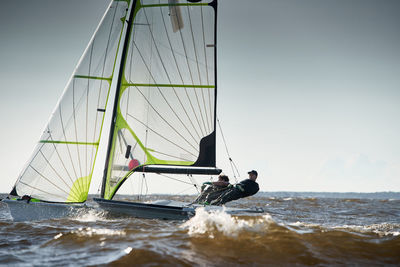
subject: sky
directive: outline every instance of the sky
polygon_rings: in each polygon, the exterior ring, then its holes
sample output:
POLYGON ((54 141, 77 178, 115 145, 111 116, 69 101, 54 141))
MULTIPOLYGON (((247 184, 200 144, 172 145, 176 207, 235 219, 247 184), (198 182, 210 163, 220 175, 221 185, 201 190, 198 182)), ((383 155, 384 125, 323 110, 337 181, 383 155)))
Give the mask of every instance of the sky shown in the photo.
MULTIPOLYGON (((396 0, 253 0, 244 2, 237 0, 220 0, 218 18, 218 114, 231 156, 240 171, 240 179, 246 178, 246 172, 255 168, 259 173, 258 181, 262 191, 316 191, 357 192, 400 191, 400 16, 400 2, 396 0)), ((0 192, 9 192, 24 165, 29 158, 68 80, 108 5, 108 0, 23 0, 3 2, 0 9, 0 167, 0 192)), ((224 146, 220 141, 217 150, 217 166, 232 176, 224 146)), ((154 182, 149 181, 150 192, 170 193, 169 181, 154 178, 154 182)), ((94 177, 92 193, 97 192, 101 167, 94 177)), ((127 191, 136 182, 133 178, 123 190, 127 191)))

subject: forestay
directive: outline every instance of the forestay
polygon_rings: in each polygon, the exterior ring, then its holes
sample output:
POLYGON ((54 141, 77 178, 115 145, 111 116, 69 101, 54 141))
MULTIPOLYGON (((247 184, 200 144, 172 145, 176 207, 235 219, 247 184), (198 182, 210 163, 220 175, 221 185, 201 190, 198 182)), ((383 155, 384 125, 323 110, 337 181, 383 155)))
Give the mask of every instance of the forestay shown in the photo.
POLYGON ((128 3, 124 1, 114 1, 110 5, 84 53, 49 121, 35 149, 31 158, 20 175, 12 191, 13 195, 27 195, 42 200, 56 202, 82 202, 86 200, 93 171, 103 125, 105 111, 110 90, 111 82, 113 80, 117 53, 121 39, 124 19, 128 8, 128 3))
POLYGON ((134 171, 141 171, 149 165, 157 165, 215 167, 215 133, 216 87, 216 1, 209 1, 143 0, 134 2, 129 20, 131 24, 121 65, 121 75, 117 90, 117 100, 115 109, 102 194, 104 198, 111 199, 125 179, 134 171))

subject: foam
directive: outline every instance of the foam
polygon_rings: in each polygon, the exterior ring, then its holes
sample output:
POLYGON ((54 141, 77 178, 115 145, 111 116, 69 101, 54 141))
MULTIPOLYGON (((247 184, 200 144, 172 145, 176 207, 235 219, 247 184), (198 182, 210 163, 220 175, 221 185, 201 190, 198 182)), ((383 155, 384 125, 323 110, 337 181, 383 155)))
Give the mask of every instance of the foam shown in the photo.
POLYGON ((94 209, 85 209, 77 212, 71 219, 74 220, 81 222, 87 222, 106 221, 110 221, 105 218, 106 213, 105 211, 101 211, 94 209))
POLYGON ((196 215, 180 226, 183 229, 187 229, 190 236, 203 235, 207 235, 211 238, 214 238, 214 233, 217 232, 230 237, 236 237, 240 233, 244 231, 253 232, 265 232, 270 224, 274 222, 271 216, 268 214, 260 216, 242 219, 239 217, 234 217, 224 211, 226 209, 207 212, 203 207, 196 209, 196 215))
POLYGON ((98 235, 105 236, 124 236, 126 235, 125 231, 119 230, 108 229, 100 228, 94 228, 89 227, 85 228, 80 228, 76 231, 72 231, 72 233, 76 234, 79 236, 86 236, 90 237, 98 235))
POLYGON ((400 234, 398 230, 400 227, 400 225, 398 224, 383 223, 379 224, 375 224, 362 226, 356 225, 346 225, 333 227, 331 228, 338 229, 345 229, 354 231, 362 233, 373 233, 378 235, 382 237, 383 236, 399 236, 400 234))

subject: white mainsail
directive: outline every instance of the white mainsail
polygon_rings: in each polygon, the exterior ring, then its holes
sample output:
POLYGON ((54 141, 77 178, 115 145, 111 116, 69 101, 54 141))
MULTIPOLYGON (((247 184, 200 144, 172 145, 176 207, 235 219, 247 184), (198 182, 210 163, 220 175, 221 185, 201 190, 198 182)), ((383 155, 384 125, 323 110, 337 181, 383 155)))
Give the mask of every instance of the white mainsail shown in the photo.
POLYGON ((215 123, 216 101, 216 42, 215 38, 217 1, 140 0, 135 2, 129 21, 131 21, 121 64, 121 74, 117 90, 116 102, 105 174, 101 196, 110 200, 124 181, 132 172, 145 169, 148 165, 215 167, 215 123))

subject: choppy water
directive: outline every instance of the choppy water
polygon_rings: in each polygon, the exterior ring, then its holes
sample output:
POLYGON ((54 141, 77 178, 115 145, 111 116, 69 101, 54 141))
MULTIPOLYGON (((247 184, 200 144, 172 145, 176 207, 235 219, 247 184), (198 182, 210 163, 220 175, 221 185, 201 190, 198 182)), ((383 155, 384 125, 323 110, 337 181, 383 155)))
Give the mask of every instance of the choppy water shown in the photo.
MULTIPOLYGON (((303 193, 260 193, 256 196, 233 203, 229 206, 244 207, 260 206, 266 210, 265 214, 254 216, 231 216, 223 212, 210 214, 200 209, 193 218, 187 221, 169 221, 128 218, 110 218, 98 210, 92 210, 88 213, 78 215, 74 218, 15 223, 10 220, 10 216, 4 204, 0 203, 0 264, 9 265, 130 265, 142 265, 155 266, 164 265, 181 266, 262 265, 266 264, 281 265, 335 265, 340 264, 363 265, 400 265, 400 193, 366 194, 303 193)), ((165 198, 186 201, 193 200, 193 196, 162 196, 165 198)))

